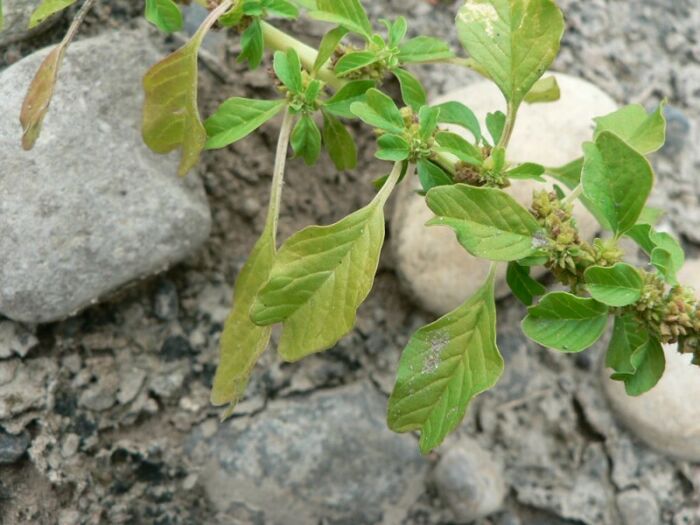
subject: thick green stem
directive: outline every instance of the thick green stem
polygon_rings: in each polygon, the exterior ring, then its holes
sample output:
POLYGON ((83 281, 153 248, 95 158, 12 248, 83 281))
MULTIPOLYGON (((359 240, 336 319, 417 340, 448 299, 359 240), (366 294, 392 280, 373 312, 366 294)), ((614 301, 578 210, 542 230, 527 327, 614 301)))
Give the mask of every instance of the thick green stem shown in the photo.
MULTIPOLYGON (((262 21, 263 34, 266 47, 273 50, 285 51, 291 48, 295 50, 299 56, 303 66, 306 70, 311 71, 318 55, 318 51, 312 47, 307 45, 264 21, 262 21)), ((343 80, 338 78, 330 69, 324 66, 319 69, 317 77, 336 90, 341 88, 346 84, 343 80)))
POLYGON ((294 116, 287 107, 285 111, 279 135, 273 171, 273 175, 267 219, 267 227, 271 229, 272 240, 276 248, 276 238, 282 190, 284 182, 284 176, 289 143, 294 121, 294 116))
POLYGON ((580 184, 562 201, 564 205, 569 205, 574 203, 583 193, 583 188, 582 184, 580 184))
POLYGON ((505 126, 500 140, 496 147, 501 147, 507 149, 509 143, 513 133, 518 109, 518 107, 509 102, 507 110, 505 126))

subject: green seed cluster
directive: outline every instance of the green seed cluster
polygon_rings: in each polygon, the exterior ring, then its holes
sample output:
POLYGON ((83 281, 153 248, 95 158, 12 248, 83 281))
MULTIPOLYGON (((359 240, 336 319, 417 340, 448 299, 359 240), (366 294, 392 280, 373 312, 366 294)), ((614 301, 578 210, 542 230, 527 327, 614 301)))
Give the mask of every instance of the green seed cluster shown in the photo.
POLYGON ((510 181, 502 169, 495 169, 489 161, 493 148, 487 145, 481 148, 483 158, 488 159, 482 167, 460 161, 455 165, 454 176, 454 180, 457 182, 479 187, 507 188, 511 185, 510 181))

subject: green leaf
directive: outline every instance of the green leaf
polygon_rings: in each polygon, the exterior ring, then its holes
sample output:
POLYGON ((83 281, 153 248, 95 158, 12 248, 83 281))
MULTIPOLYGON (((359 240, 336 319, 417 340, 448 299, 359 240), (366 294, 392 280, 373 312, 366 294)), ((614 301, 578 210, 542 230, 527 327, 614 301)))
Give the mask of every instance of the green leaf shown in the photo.
POLYGON ((662 102, 654 112, 648 115, 643 106, 636 104, 626 106, 606 116, 594 119, 597 124, 595 135, 596 139, 603 132, 608 131, 613 133, 621 138, 636 150, 645 155, 659 150, 665 142, 666 136, 666 121, 664 113, 665 102, 662 102))
POLYGON ((472 110, 463 104, 455 101, 451 101, 433 107, 440 110, 439 121, 441 123, 452 124, 460 126, 471 132, 474 137, 476 143, 479 143, 481 139, 481 130, 479 122, 472 110))
MULTIPOLYGON (((633 239, 652 259, 652 263, 656 262, 657 268, 667 277, 674 281, 676 272, 681 269, 685 263, 685 254, 678 240, 669 234, 664 232, 658 232, 648 224, 644 223, 639 223, 624 234, 633 239), (655 250, 659 250, 654 261, 652 256, 655 250)), ((654 217, 647 217, 643 220, 648 220, 654 217)))
POLYGON ((614 370, 613 378, 622 375, 631 375, 635 373, 635 368, 631 363, 631 357, 635 350, 646 344, 650 337, 647 329, 631 314, 621 316, 616 316, 612 335, 606 356, 606 366, 614 370))
POLYGON ((375 53, 371 51, 358 51, 348 53, 342 56, 335 65, 334 71, 337 76, 342 77, 367 67, 379 61, 380 57, 375 53))
POLYGON ((418 112, 419 124, 419 135, 422 140, 427 141, 432 137, 437 129, 439 117, 439 109, 426 106, 422 106, 418 112))
POLYGON ((404 16, 399 16, 393 24, 388 25, 388 47, 395 47, 399 45, 406 35, 408 29, 408 25, 406 20, 404 16))
POLYGON ((422 85, 418 79, 409 72, 403 69, 398 68, 391 71, 399 81, 402 97, 405 103, 416 111, 420 110, 427 102, 427 95, 422 85))
POLYGON ((608 307, 592 299, 579 297, 563 292, 553 292, 543 297, 539 304, 528 308, 528 314, 522 323, 523 330, 527 337, 543 346, 566 352, 580 352, 593 345, 603 334, 607 325, 608 313, 608 307))
POLYGON ((542 176, 546 172, 545 167, 539 164, 531 163, 523 163, 512 168, 505 173, 508 178, 520 180, 531 179, 544 182, 542 176))
POLYGON ((403 133, 405 126, 404 118, 392 99, 377 89, 371 88, 366 93, 366 102, 353 102, 350 108, 353 114, 369 125, 392 133, 399 134, 403 133))
POLYGON ((166 33, 170 33, 181 30, 184 23, 182 14, 176 3, 172 0, 146 0, 145 9, 145 15, 146 19, 157 27, 162 31, 166 33))
POLYGON ((152 67, 144 77, 145 100, 143 113, 142 132, 145 143, 156 153, 167 153, 179 148, 183 151, 178 173, 183 176, 195 166, 207 140, 207 133, 200 119, 197 103, 197 61, 199 48, 206 34, 225 8, 225 3, 211 12, 189 42, 152 67))
POLYGON ((611 267, 594 266, 587 269, 584 278, 588 291, 595 300, 612 307, 624 307, 635 303, 640 300, 644 284, 644 280, 637 269, 627 263, 619 263, 611 267))
POLYGON ((354 169, 357 164, 357 148, 353 138, 343 124, 334 116, 327 111, 323 111, 324 124, 323 127, 323 142, 336 168, 340 171, 354 169))
POLYGON ((527 306, 532 306, 535 297, 546 294, 546 289, 542 284, 535 280, 530 275, 530 267, 522 266, 516 262, 509 262, 506 275, 506 282, 513 293, 521 302, 527 306))
POLYGON ((285 99, 270 101, 234 97, 223 102, 216 112, 205 121, 205 128, 209 137, 205 147, 209 149, 216 149, 225 147, 244 138, 257 129, 263 124, 281 112, 287 103, 285 99))
POLYGON ((319 46, 318 54, 313 66, 312 71, 317 72, 328 62, 335 52, 343 38, 347 35, 348 31, 347 29, 341 26, 328 31, 324 36, 319 46))
POLYGON ((238 276, 235 287, 233 308, 224 326, 220 346, 220 362, 215 375, 210 401, 216 406, 230 404, 229 413, 244 394, 252 371, 257 361, 268 345, 271 333, 271 327, 259 327, 250 320, 249 312, 257 291, 262 287, 267 280, 275 257, 274 237, 272 233, 273 223, 269 220, 267 225, 244 266, 238 276))
POLYGON ((30 18, 29 25, 30 29, 37 26, 54 14, 61 11, 74 4, 77 0, 43 0, 33 12, 30 18))
POLYGON ((367 296, 371 288, 378 265, 380 251, 384 240, 385 224, 383 208, 402 171, 402 164, 396 164, 391 176, 370 204, 331 226, 311 226, 292 236, 280 249, 270 274, 269 280, 259 293, 251 310, 251 318, 258 325, 269 325, 280 322, 284 323, 278 351, 285 360, 294 361, 332 346, 354 326, 357 309, 367 296))
POLYGON ((264 53, 264 38, 261 24, 259 18, 253 18, 250 24, 243 33, 241 37, 241 52, 237 61, 242 62, 247 60, 251 69, 257 69, 262 61, 264 53))
POLYGON ((427 225, 446 225, 454 229, 460 242, 473 256, 499 261, 511 261, 527 257, 535 252, 536 248, 535 236, 540 233, 541 228, 532 215, 509 195, 499 189, 473 187, 463 184, 432 188, 427 195, 427 204, 437 217, 429 221, 427 225))
POLYGON ((309 13, 312 18, 342 26, 349 30, 362 36, 369 41, 372 36, 372 29, 371 24, 363 7, 359 0, 317 0, 316 5, 317 10, 309 13))
POLYGON ((273 60, 273 68, 277 77, 293 94, 300 94, 304 88, 302 78, 302 66, 298 55, 294 49, 290 48, 286 53, 281 51, 275 52, 273 60))
POLYGON ((350 109, 351 105, 356 102, 365 102, 367 91, 375 86, 375 82, 370 80, 358 80, 349 82, 335 93, 336 94, 325 102, 324 108, 335 115, 340 117, 353 119, 355 116, 350 109))
POLYGON ((291 144, 296 157, 302 157, 307 165, 311 165, 315 164, 320 155, 322 139, 320 130, 311 116, 304 114, 298 121, 292 133, 291 140, 291 144))
POLYGON ((563 166, 556 168, 549 168, 548 173, 571 189, 574 189, 580 183, 584 160, 583 158, 579 158, 563 166))
POLYGON ((409 63, 416 63, 437 61, 449 59, 455 56, 446 42, 436 38, 424 36, 418 36, 407 41, 400 46, 398 56, 400 63, 404 64, 409 63))
POLYGON ((388 403, 388 425, 394 431, 403 433, 420 430, 420 448, 423 453, 427 453, 440 444, 449 433, 456 429, 464 417, 471 399, 494 386, 503 373, 504 362, 496 343, 496 313, 494 295, 494 271, 480 290, 461 306, 433 323, 422 328, 415 333, 402 353, 396 383, 388 403))
POLYGON ((455 156, 461 161, 478 166, 481 166, 483 162, 482 153, 480 149, 470 143, 461 136, 454 133, 442 131, 436 135, 437 145, 439 151, 445 151, 455 156))
POLYGON ((289 19, 296 19, 299 15, 299 9, 292 3, 285 0, 265 0, 265 7, 270 15, 276 16, 289 19))
POLYGON ((436 164, 428 160, 420 159, 417 164, 417 172, 423 191, 427 193, 431 189, 438 186, 451 185, 453 181, 449 174, 436 164))
POLYGON ((637 222, 639 224, 647 224, 651 226, 657 225, 658 223, 665 214, 665 211, 661 209, 648 206, 645 206, 637 222))
POLYGON ((527 94, 524 99, 525 102, 529 104, 553 102, 559 100, 561 95, 560 88, 554 75, 538 80, 527 94))
POLYGON ((639 396, 649 391, 656 385, 663 375, 665 370, 665 355, 661 344, 655 337, 650 337, 646 344, 641 346, 635 350, 630 360, 636 372, 631 376, 623 379, 627 394, 631 396, 639 396))
POLYGON ((466 0, 457 15, 458 36, 467 52, 488 74, 498 86, 508 102, 517 108, 536 82, 548 68, 557 54, 565 27, 562 14, 553 0, 466 0))
POLYGON ((506 121, 506 116, 503 112, 499 111, 493 113, 488 113, 486 119, 486 125, 489 132, 493 140, 494 145, 499 143, 501 139, 505 127, 506 121))
POLYGON ((673 286, 677 286, 678 284, 677 274, 672 255, 670 252, 662 248, 655 248, 651 254, 651 263, 663 276, 666 282, 673 286))
POLYGON ((396 162, 408 159, 410 152, 410 145, 404 138, 398 135, 390 134, 383 134, 377 141, 379 148, 376 154, 376 157, 382 160, 392 161, 396 162))
POLYGON ((585 195, 596 210, 605 220, 616 235, 623 234, 634 226, 645 205, 654 182, 653 170, 645 157, 613 133, 605 131, 598 136, 595 143, 584 143, 584 162, 582 174, 582 183, 585 195))

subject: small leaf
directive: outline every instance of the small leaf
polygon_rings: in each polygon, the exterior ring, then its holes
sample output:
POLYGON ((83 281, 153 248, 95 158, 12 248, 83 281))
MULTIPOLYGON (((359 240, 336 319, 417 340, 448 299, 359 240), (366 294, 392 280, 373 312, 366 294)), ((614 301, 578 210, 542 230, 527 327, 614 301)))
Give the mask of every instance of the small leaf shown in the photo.
POLYGON ((253 18, 250 24, 245 30, 241 36, 241 52, 238 58, 238 62, 242 62, 247 60, 251 69, 257 69, 262 61, 264 53, 264 37, 262 27, 259 18, 253 18))
POLYGON ((503 373, 504 362, 496 344, 496 313, 494 295, 494 272, 490 273, 486 284, 461 306, 433 323, 418 330, 412 337, 401 356, 396 384, 389 400, 388 411, 388 424, 393 431, 402 433, 420 430, 420 448, 423 453, 427 453, 440 444, 449 433, 456 429, 465 416, 468 405, 475 396, 494 386, 503 373))
POLYGON ((673 286, 678 286, 678 282, 676 269, 673 260, 672 254, 668 251, 662 248, 655 248, 651 254, 651 263, 663 276, 666 282, 673 286))
POLYGON ((597 123, 595 138, 605 131, 611 132, 618 136, 639 152, 645 155, 659 150, 666 141, 666 120, 664 116, 664 108, 666 103, 662 102, 653 113, 648 114, 642 105, 636 104, 626 106, 606 116, 594 119, 597 123))
MULTIPOLYGON (((648 224, 640 222, 624 234, 631 238, 652 258, 652 262, 670 281, 675 281, 675 274, 682 268, 685 263, 685 254, 678 240, 668 233, 658 232, 648 224), (655 261, 652 256, 655 250, 658 250, 655 261)), ((644 220, 653 219, 650 217, 646 217, 644 220)))
POLYGON ((298 55, 294 49, 290 48, 286 53, 281 51, 275 52, 273 60, 273 68, 277 77, 289 90, 292 94, 299 94, 303 91, 302 70, 301 62, 298 55))
POLYGON ((638 270, 629 264, 619 263, 611 267, 594 266, 587 269, 584 277, 588 291, 595 300, 612 307, 623 307, 636 303, 641 297, 644 281, 638 270))
POLYGON ((404 138, 398 135, 390 134, 384 134, 377 140, 379 148, 376 154, 376 157, 382 160, 392 161, 396 162, 408 159, 410 152, 410 145, 404 138))
POLYGON ((340 171, 354 169, 357 164, 357 148, 353 138, 343 124, 334 116, 327 111, 323 111, 324 122, 323 131, 323 142, 336 168, 340 171))
POLYGON ((460 126, 471 132, 474 137, 476 143, 479 143, 481 139, 481 130, 479 122, 472 110, 463 104, 455 101, 451 101, 433 107, 440 110, 439 121, 441 123, 452 124, 460 126))
POLYGON ((320 130, 313 119, 308 115, 303 115, 296 124, 291 137, 291 144, 296 157, 302 157, 307 165, 314 165, 320 156, 322 138, 320 130))
POLYGON ((379 61, 380 57, 375 53, 371 51, 359 51, 357 52, 351 52, 344 55, 339 59, 335 66, 334 71, 337 76, 342 77, 367 67, 379 61))
POLYGON ((406 35, 408 28, 407 22, 404 16, 399 16, 393 24, 388 27, 388 43, 389 47, 394 47, 399 45, 406 35))
POLYGON ((542 284, 535 280, 530 275, 530 267, 522 266, 516 262, 509 262, 506 275, 506 282, 513 293, 521 302, 527 306, 532 306, 535 297, 546 294, 546 289, 542 284))
POLYGON ((481 166, 483 162, 481 150, 477 148, 462 137, 462 136, 449 132, 439 132, 436 136, 438 151, 445 151, 455 156, 462 161, 472 165, 481 166))
POLYGON ((438 186, 451 185, 453 181, 449 174, 436 164, 428 160, 420 159, 417 164, 417 172, 423 191, 427 193, 431 189, 438 186))
POLYGON ((266 0, 265 7, 270 15, 276 16, 289 19, 296 19, 299 15, 299 9, 292 3, 286 0, 266 0))
POLYGON ((529 104, 553 102, 559 100, 561 95, 560 88, 555 76, 550 76, 537 81, 525 97, 524 101, 529 104))
POLYGON ((591 299, 579 297, 563 292, 553 292, 543 297, 539 304, 528 309, 528 314, 522 323, 523 330, 527 337, 543 346, 566 352, 580 352, 593 345, 603 334, 607 325, 608 313, 608 306, 591 299))
POLYGON ((312 18, 336 24, 342 26, 355 33, 362 36, 369 41, 372 35, 372 29, 371 24, 363 7, 359 0, 316 0, 316 10, 309 13, 312 18))
POLYGON ((653 171, 646 158, 614 134, 606 131, 598 136, 595 143, 584 143, 584 164, 582 174, 582 182, 585 195, 595 209, 605 220, 616 235, 623 234, 634 226, 645 205, 654 181, 653 171))
POLYGON ((284 323, 278 351, 285 360, 294 361, 332 346, 354 326, 357 309, 367 296, 371 288, 378 265, 380 252, 384 239, 385 225, 383 208, 402 171, 402 164, 395 165, 391 176, 370 204, 331 226, 311 226, 292 236, 280 249, 270 274, 269 280, 259 293, 251 310, 251 318, 257 324, 265 326, 280 322, 284 323))
POLYGON ((627 315, 615 317, 613 332, 606 356, 606 367, 614 369, 613 379, 622 375, 633 375, 635 371, 635 367, 631 364, 631 357, 635 350, 645 344, 649 339, 649 333, 647 329, 637 321, 633 315, 627 313, 627 315))
POLYGON ((349 82, 335 93, 336 94, 325 102, 323 108, 337 116, 351 119, 356 118, 350 109, 351 105, 356 102, 365 102, 367 91, 375 86, 375 82, 370 80, 358 80, 349 82))
POLYGON ((511 179, 524 180, 528 179, 537 180, 544 183, 542 176, 546 171, 544 166, 533 163, 524 163, 510 169, 506 172, 506 176, 511 179))
POLYGON ((636 369, 633 375, 622 378, 625 384, 626 393, 631 396, 639 396, 649 391, 656 385, 663 375, 665 370, 665 355, 661 344, 655 337, 650 337, 646 343, 635 350, 630 359, 632 366, 636 369))
POLYGON ((583 158, 579 158, 563 166, 556 168, 551 168, 547 171, 556 179, 564 184, 570 189, 574 189, 580 183, 584 160, 583 158))
POLYGON ((427 102, 427 95, 422 85, 418 79, 409 72, 403 69, 398 68, 391 71, 399 81, 402 97, 405 103, 416 111, 420 110, 427 102))
POLYGON ((494 145, 499 143, 502 137, 506 122, 506 115, 502 112, 498 111, 494 113, 488 113, 486 119, 486 125, 489 132, 493 140, 494 145))
POLYGON ((146 0, 145 11, 145 18, 160 30, 166 33, 171 33, 182 29, 184 22, 182 14, 176 3, 172 0, 146 0))
POLYGON ((77 0, 43 0, 33 12, 30 18, 29 27, 31 29, 39 25, 54 14, 61 11, 74 4, 77 0))
POLYGON ((327 32, 324 36, 319 46, 318 54, 313 66, 312 71, 317 72, 328 62, 335 52, 343 38, 347 35, 348 30, 343 27, 337 27, 327 32))
POLYGON ((225 147, 244 138, 257 129, 263 124, 281 112, 286 104, 286 100, 280 100, 268 101, 233 97, 222 103, 215 113, 205 121, 205 127, 209 138, 206 144, 207 149, 216 149, 225 147))
POLYGON ((462 184, 432 188, 427 195, 427 204, 437 217, 428 222, 428 225, 442 225, 449 226, 455 230, 459 241, 472 255, 498 261, 511 261, 527 257, 536 251, 534 236, 542 229, 531 214, 509 195, 498 189, 473 187, 462 184))
POLYGON ((405 125, 404 119, 392 99, 377 89, 371 88, 366 93, 366 102, 356 102, 352 104, 350 108, 353 114, 369 125, 392 133, 399 134, 403 133, 405 125))
POLYGON ((558 52, 565 26, 562 14, 553 0, 465 0, 457 15, 458 36, 467 52, 488 74, 498 86, 508 102, 517 108, 536 82, 551 64, 558 52))
POLYGON ((665 214, 665 211, 661 209, 648 206, 645 206, 636 224, 647 224, 651 226, 657 225, 658 223, 665 214))
POLYGON ((419 124, 419 130, 420 138, 425 141, 429 140, 434 134, 437 128, 440 110, 437 108, 432 108, 428 106, 422 106, 418 112, 419 124))
POLYGON ((407 41, 399 47, 399 60, 401 64, 412 63, 431 62, 445 60, 452 58, 455 56, 446 42, 436 38, 424 36, 418 36, 407 41))

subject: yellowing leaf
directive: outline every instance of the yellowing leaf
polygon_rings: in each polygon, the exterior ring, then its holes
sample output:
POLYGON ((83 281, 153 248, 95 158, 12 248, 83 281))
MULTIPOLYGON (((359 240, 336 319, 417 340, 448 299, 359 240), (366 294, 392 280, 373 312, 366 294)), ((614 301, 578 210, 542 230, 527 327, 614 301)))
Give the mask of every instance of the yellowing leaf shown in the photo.
POLYGON ((150 69, 144 78, 145 99, 142 128, 143 138, 148 147, 158 153, 167 153, 179 148, 182 152, 178 174, 184 177, 196 164, 207 140, 207 133, 200 119, 197 103, 197 57, 200 46, 207 32, 216 21, 231 5, 231 1, 227 0, 212 11, 189 42, 150 69))
POLYGON ((43 22, 52 15, 67 8, 76 2, 76 0, 43 0, 34 11, 30 17, 29 28, 34 28, 43 22))

